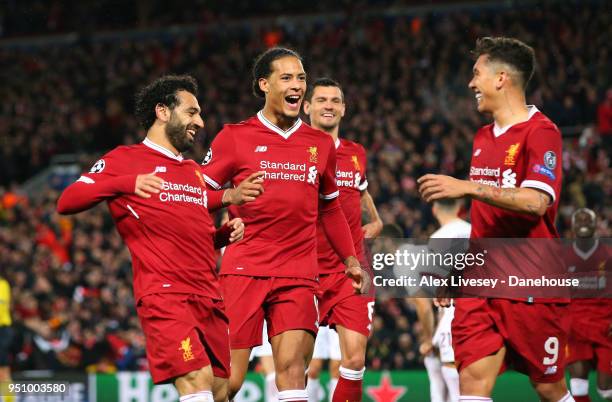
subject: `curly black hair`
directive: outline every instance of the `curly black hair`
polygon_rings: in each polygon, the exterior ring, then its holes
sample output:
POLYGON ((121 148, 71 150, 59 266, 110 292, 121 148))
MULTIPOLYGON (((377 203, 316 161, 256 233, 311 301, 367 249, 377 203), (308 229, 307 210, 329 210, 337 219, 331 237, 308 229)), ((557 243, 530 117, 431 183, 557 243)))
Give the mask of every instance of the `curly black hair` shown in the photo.
POLYGON ((136 95, 135 114, 139 122, 143 128, 148 129, 152 126, 156 119, 155 107, 159 104, 165 105, 172 110, 180 101, 176 92, 183 90, 188 92, 197 97, 198 93, 198 86, 196 81, 191 75, 167 75, 157 79, 148 85, 139 90, 136 95))

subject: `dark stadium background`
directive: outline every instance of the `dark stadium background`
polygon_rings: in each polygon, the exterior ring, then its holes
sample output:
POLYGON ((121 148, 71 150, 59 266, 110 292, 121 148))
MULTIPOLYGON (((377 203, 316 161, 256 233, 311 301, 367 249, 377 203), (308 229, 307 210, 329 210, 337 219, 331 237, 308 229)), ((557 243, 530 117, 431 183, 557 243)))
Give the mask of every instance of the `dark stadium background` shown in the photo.
MULTIPOLYGON (((577 207, 591 207, 599 216, 598 236, 611 238, 612 198, 611 150, 612 146, 611 5, 610 1, 434 1, 422 2, 385 0, 333 1, 117 1, 0 1, 0 274, 11 282, 14 302, 13 315, 17 336, 13 344, 12 369, 23 376, 50 375, 82 383, 89 400, 115 400, 100 390, 102 385, 119 387, 116 372, 146 370, 143 342, 132 299, 130 258, 104 206, 68 219, 53 212, 59 192, 112 146, 141 141, 144 135, 132 115, 134 90, 164 73, 191 73, 198 79, 201 91, 200 101, 206 126, 191 157, 199 161, 222 124, 246 119, 262 106, 250 93, 250 67, 255 54, 276 44, 292 47, 302 54, 309 77, 330 76, 344 85, 348 110, 340 134, 361 143, 368 149, 369 188, 384 222, 398 224, 406 237, 425 239, 436 228, 429 206, 420 201, 414 180, 428 171, 466 177, 474 130, 488 120, 477 113, 473 96, 467 89, 472 63, 469 53, 477 37, 487 35, 515 36, 535 47, 539 67, 528 91, 528 99, 559 125, 564 137, 564 184, 557 225, 562 236, 569 236, 569 217, 577 207)), ((378 300, 368 358, 373 396, 383 383, 380 371, 390 372, 392 384, 407 387, 397 401, 420 401, 426 393, 418 347, 419 327, 414 309, 403 299, 378 300)), ((501 382, 497 400, 517 400, 517 388, 528 388, 527 382, 511 375, 501 382)), ((537 400, 529 390, 521 400, 537 400)), ((135 384, 139 374, 128 380, 135 384)))

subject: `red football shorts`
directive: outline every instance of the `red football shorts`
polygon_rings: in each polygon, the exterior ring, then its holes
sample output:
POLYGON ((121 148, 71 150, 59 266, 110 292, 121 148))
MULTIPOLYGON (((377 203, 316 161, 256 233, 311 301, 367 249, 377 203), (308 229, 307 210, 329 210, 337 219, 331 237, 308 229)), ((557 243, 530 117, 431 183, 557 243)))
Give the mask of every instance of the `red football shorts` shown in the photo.
POLYGON ((565 366, 565 352, 569 322, 566 304, 532 304, 504 299, 490 299, 464 298, 455 300, 455 315, 452 324, 452 337, 456 363, 459 371, 473 363, 496 352, 503 346, 507 348, 505 364, 529 376, 532 381, 539 383, 552 383, 563 379, 565 366))
POLYGON ((227 315, 229 319, 231 349, 245 349, 254 347, 262 344, 262 335, 264 319, 266 320, 269 339, 288 330, 304 330, 316 335, 318 328, 318 317, 315 293, 317 281, 301 278, 263 277, 256 277, 240 275, 221 275, 221 283, 227 315))
POLYGON ((612 339, 608 334, 609 329, 611 322, 610 316, 610 311, 592 312, 582 311, 576 314, 570 314, 571 322, 567 352, 567 360, 568 364, 580 361, 597 361, 597 372, 606 373, 612 375, 612 339))
POLYGON ((171 381, 175 378, 212 364, 213 373, 215 377, 230 378, 230 355, 228 329, 228 320, 224 312, 223 301, 192 294, 168 293, 145 295, 137 304, 137 311, 146 341, 146 351, 153 382, 157 384, 171 381))
POLYGON ((317 295, 319 306, 319 314, 321 325, 328 325, 332 328, 339 325, 362 334, 368 337, 371 332, 371 325, 374 309, 374 297, 356 294, 352 286, 352 280, 342 272, 327 274, 322 274, 319 278, 319 288, 317 295))

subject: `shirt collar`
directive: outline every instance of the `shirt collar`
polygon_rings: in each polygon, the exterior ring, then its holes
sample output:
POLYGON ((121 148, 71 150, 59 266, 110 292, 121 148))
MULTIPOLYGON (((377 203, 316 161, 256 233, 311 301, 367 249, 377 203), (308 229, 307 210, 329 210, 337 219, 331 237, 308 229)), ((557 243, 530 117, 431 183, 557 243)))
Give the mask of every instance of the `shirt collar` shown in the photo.
POLYGON ((335 141, 335 148, 338 149, 341 144, 340 140, 338 137, 335 141))
POLYGON ((183 158, 182 154, 176 155, 173 152, 166 148, 153 142, 147 136, 142 143, 146 146, 163 154, 167 156, 180 162, 182 162, 183 158))
MULTIPOLYGON (((510 128, 517 124, 521 124, 520 123, 516 123, 503 127, 499 127, 495 122, 493 129, 493 133, 496 138, 507 132, 510 128)), ((528 112, 528 116, 527 121, 531 119, 535 113, 539 111, 535 105, 527 105, 528 112)))
POLYGON ((275 125, 266 118, 263 113, 263 110, 261 110, 257 113, 257 117, 262 124, 271 130, 282 136, 283 138, 287 139, 296 131, 300 128, 302 124, 302 119, 298 118, 292 127, 285 131, 275 125))

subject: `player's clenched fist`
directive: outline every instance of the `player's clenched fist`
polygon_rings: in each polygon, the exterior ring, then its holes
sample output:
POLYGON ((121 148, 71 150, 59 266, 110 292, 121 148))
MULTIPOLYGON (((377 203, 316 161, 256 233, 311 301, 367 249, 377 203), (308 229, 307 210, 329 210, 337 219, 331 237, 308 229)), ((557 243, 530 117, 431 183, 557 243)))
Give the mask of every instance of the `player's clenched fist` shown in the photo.
POLYGON ((223 196, 223 204, 242 205, 246 203, 254 201, 265 191, 262 184, 265 172, 261 171, 253 173, 244 180, 235 188, 226 190, 223 196))
POLYGON ((159 193, 162 188, 164 181, 163 179, 155 175, 155 173, 148 174, 142 174, 137 176, 135 185, 135 189, 134 193, 140 197, 145 198, 150 198, 152 193, 159 193))
POLYGON ((347 267, 345 270, 345 274, 352 279, 352 283, 353 287, 357 293, 364 294, 368 293, 370 284, 369 275, 366 271, 362 269, 360 264, 356 258, 351 256, 346 259, 345 263, 347 267))

